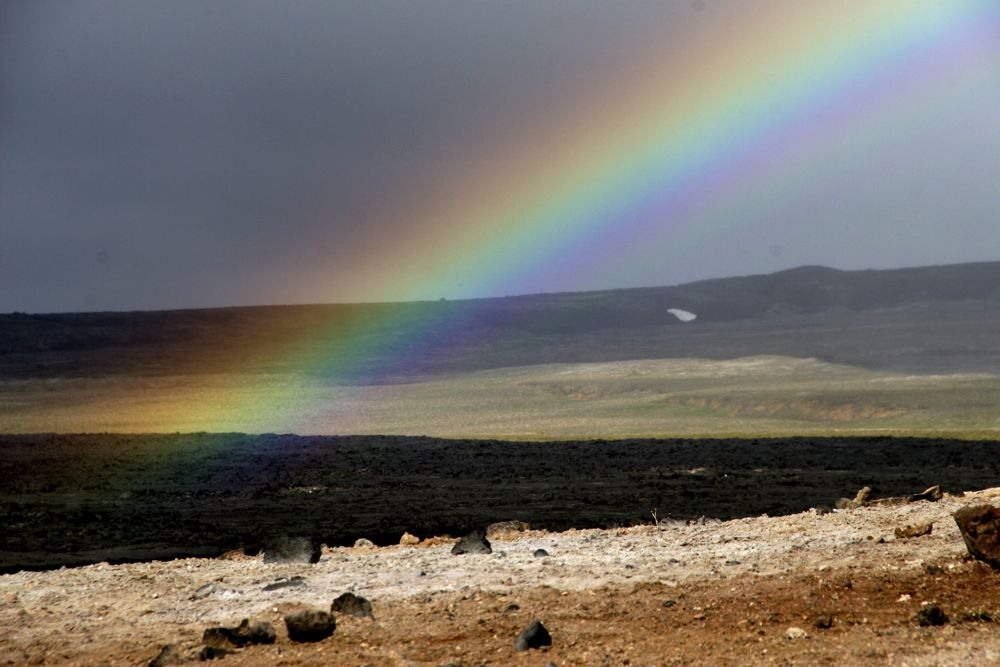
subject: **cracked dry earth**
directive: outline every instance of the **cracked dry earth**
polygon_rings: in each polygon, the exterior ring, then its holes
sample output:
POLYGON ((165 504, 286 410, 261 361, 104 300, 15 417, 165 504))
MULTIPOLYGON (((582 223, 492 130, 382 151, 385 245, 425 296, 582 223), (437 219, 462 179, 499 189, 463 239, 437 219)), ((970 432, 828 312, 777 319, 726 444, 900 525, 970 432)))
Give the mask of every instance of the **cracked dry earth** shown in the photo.
POLYGON ((413 546, 325 549, 319 564, 264 564, 260 558, 192 559, 111 566, 107 564, 0 576, 0 664, 146 665, 169 642, 182 659, 196 660, 205 627, 238 624, 244 617, 270 621, 278 631, 277 643, 247 647, 222 659, 224 665, 510 665, 540 667, 555 665, 1000 665, 1000 574, 970 558, 951 514, 963 505, 1000 502, 1000 488, 930 502, 870 506, 824 514, 813 511, 785 517, 761 517, 689 526, 509 533, 492 536, 493 554, 453 556, 450 540, 435 537, 413 546), (329 609, 332 600, 347 590, 372 600, 375 620, 338 616, 334 635, 315 644, 292 644, 284 630, 283 615, 299 609, 329 609), (513 641, 535 617, 552 633, 552 647, 516 653, 513 641), (943 626, 920 627, 914 618, 928 604, 938 604, 950 617, 943 626), (895 539, 894 528, 933 522, 932 534, 910 539, 895 539), (302 576, 304 584, 265 591, 265 585, 302 576), (821 615, 832 620, 828 629, 816 626, 821 615), (551 555, 533 556, 540 547, 551 555))

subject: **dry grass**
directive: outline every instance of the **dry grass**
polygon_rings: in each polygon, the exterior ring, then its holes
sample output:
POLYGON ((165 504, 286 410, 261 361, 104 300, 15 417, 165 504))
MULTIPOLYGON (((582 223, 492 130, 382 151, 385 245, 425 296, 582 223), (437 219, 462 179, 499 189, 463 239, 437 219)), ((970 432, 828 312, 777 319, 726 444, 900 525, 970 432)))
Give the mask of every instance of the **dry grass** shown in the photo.
POLYGON ((445 437, 491 437, 517 439, 594 438, 653 436, 740 436, 838 434, 913 434, 990 438, 1000 435, 1000 377, 993 375, 907 375, 828 364, 811 359, 769 356, 720 361, 686 359, 543 365, 466 373, 395 385, 338 386, 305 376, 212 374, 138 378, 130 376, 7 381, 0 383, 0 432, 294 432, 304 434, 418 434, 445 437))

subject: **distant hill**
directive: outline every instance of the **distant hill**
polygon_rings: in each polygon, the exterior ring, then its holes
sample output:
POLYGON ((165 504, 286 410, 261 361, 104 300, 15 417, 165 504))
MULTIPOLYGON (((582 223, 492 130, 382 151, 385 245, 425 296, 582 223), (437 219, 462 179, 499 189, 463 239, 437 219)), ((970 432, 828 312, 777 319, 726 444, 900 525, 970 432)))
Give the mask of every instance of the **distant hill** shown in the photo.
POLYGON ((292 370, 289 351, 296 345, 313 350, 328 346, 331 358, 348 349, 354 354, 347 364, 306 370, 354 381, 395 381, 416 375, 540 363, 683 357, 727 358, 757 354, 811 356, 833 362, 923 372, 1000 370, 1000 261, 890 270, 844 271, 811 265, 770 274, 707 280, 676 286, 400 304, 357 304, 255 307, 150 312, 0 315, 0 378, 241 371, 278 372, 292 370), (667 309, 682 309, 698 316, 693 322, 683 323, 667 309))

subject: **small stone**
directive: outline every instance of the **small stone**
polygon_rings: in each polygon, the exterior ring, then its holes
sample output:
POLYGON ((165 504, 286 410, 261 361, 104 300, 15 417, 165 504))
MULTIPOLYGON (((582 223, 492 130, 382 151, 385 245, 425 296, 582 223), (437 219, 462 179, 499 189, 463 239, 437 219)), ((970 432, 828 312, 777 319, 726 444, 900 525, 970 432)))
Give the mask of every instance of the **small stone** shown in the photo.
POLYGON ((665 608, 671 608, 675 606, 676 605, 676 601, 672 599, 667 599, 662 602, 662 606, 665 608))
POLYGON ((284 616, 284 619, 290 640, 297 642, 318 642, 332 635, 336 627, 335 618, 330 613, 319 610, 308 610, 284 616))
POLYGON ((455 555, 476 554, 488 554, 492 553, 492 548, 483 530, 474 530, 460 539, 452 548, 451 553, 455 555))
POLYGON ((190 600, 198 600, 206 598, 217 590, 217 586, 213 583, 208 583, 201 586, 194 591, 190 597, 190 600))
POLYGON ((521 632, 515 641, 514 646, 517 651, 524 651, 530 649, 534 649, 551 646, 552 642, 550 634, 540 621, 536 619, 531 622, 527 628, 521 632))
POLYGON ((808 633, 803 629, 799 627, 792 626, 787 629, 785 633, 785 637, 790 640, 796 640, 808 638, 808 633))
POLYGON ((816 618, 814 625, 819 629, 830 629, 833 624, 833 618, 828 615, 821 615, 816 618))
POLYGON ((532 555, 536 558, 540 558, 547 557, 550 555, 544 548, 539 548, 534 551, 532 555))
POLYGON ((305 579, 301 576, 294 576, 289 579, 280 579, 264 586, 262 590, 267 591, 272 591, 287 588, 303 588, 307 586, 305 579))
POLYGON ((504 614, 510 614, 520 610, 520 606, 515 603, 509 603, 503 611, 504 614))
POLYGON ((358 538, 354 544, 354 548, 363 548, 368 549, 375 548, 375 544, 370 540, 366 538, 358 538))
POLYGON ((942 609, 936 605, 928 605, 919 611, 916 616, 917 624, 923 627, 930 626, 941 626, 948 622, 948 617, 942 609))
POLYGON ((870 497, 872 493, 872 488, 868 486, 865 486, 857 492, 854 501, 857 505, 862 505, 869 501, 870 497))
POLYGON ((264 563, 315 563, 319 561, 321 554, 321 546, 312 539, 307 537, 294 537, 280 536, 269 541, 264 547, 264 563))
POLYGON ((420 544, 420 539, 416 536, 408 532, 404 532, 399 541, 400 545, 408 546, 412 546, 420 544))
POLYGON ((494 523, 487 526, 486 533, 486 537, 498 537, 505 534, 524 532, 530 529, 530 525, 526 522, 515 520, 494 523))
POLYGON ((338 613, 360 618, 373 618, 372 606, 369 600, 350 592, 345 592, 334 600, 331 605, 331 613, 338 613))
POLYGON ((995 569, 1000 569, 1000 509, 988 504, 965 507, 955 512, 953 516, 960 530, 969 552, 974 557, 985 562, 995 569))
POLYGON ((894 536, 898 539, 906 539, 915 538, 931 534, 933 527, 933 523, 921 523, 923 524, 912 525, 908 525, 902 528, 898 527, 894 529, 894 536))
POLYGON ((235 652, 232 648, 217 646, 209 646, 205 645, 201 650, 198 655, 199 660, 204 661, 219 659, 223 658, 235 652))

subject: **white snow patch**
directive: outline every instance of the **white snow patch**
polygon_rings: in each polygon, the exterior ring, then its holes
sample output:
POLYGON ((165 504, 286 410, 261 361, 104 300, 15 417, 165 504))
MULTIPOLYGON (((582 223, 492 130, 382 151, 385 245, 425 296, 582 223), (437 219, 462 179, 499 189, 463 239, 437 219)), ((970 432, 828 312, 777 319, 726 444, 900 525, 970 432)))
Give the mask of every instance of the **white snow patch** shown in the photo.
POLYGON ((695 320, 697 317, 697 315, 691 312, 681 309, 674 308, 670 308, 666 310, 675 316, 679 320, 682 322, 689 322, 695 320))

